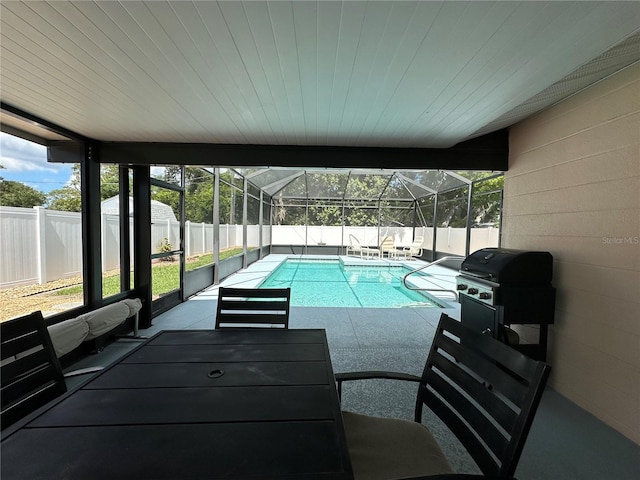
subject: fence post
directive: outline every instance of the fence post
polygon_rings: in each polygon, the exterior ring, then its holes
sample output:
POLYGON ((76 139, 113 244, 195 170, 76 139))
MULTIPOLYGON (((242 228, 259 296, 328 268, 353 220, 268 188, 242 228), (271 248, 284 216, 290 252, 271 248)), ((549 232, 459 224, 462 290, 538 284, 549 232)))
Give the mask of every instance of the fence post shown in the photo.
POLYGON ((36 236, 37 242, 36 246, 37 250, 36 255, 37 255, 38 273, 38 284, 42 284, 46 283, 46 225, 45 221, 46 211, 42 206, 33 206, 36 214, 36 236))
POLYGON ((191 254, 191 222, 187 220, 186 222, 185 220, 185 235, 186 239, 185 244, 185 258, 189 257, 191 254))
POLYGON ((102 211, 100 216, 101 220, 101 266, 103 274, 106 270, 106 265, 107 251, 106 253, 107 245, 106 239, 107 233, 107 225, 106 216, 102 211))
POLYGON ((201 222, 202 236, 202 254, 204 254, 206 250, 206 231, 205 222, 201 222))

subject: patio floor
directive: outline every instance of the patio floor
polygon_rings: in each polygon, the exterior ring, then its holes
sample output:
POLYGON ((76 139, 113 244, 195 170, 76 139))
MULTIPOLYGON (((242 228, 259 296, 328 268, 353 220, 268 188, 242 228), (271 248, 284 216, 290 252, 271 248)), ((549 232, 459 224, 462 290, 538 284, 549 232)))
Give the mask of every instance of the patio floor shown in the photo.
MULTIPOLYGON (((459 304, 450 302, 445 309, 420 307, 386 309, 311 307, 291 307, 290 328, 324 328, 327 333, 334 372, 360 370, 394 370, 417 374, 421 373, 440 314, 444 312, 459 319, 459 304)), ((516 473, 518 480, 549 479, 640 479, 640 447, 560 395, 549 387, 544 395, 516 473)), ((382 381, 369 381, 345 386, 342 405, 345 409, 376 415, 411 419, 415 397, 415 386, 382 381)), ((140 331, 144 335, 151 335, 165 329, 213 329, 217 298, 217 287, 212 287, 154 319, 152 328, 140 331)), ((423 422, 431 428, 456 471, 463 473, 479 472, 462 448, 433 415, 425 415, 423 422)), ((271 255, 224 280, 223 285, 253 286, 277 266, 284 256, 271 255)), ((100 353, 87 358, 72 368, 110 363, 136 346, 138 341, 118 340, 100 353)), ((419 266, 418 261, 409 261, 409 265, 419 266)))

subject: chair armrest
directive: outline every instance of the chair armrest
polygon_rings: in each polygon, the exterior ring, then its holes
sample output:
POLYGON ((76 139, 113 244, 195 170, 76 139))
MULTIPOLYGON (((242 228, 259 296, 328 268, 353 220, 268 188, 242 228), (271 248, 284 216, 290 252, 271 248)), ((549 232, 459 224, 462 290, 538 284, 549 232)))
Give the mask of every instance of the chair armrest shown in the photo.
POLYGON ((100 371, 104 369, 106 367, 100 366, 96 366, 98 367, 89 367, 75 370, 64 373, 64 377, 66 378, 70 378, 83 375, 95 373, 100 371))
POLYGON ((339 398, 341 398, 342 387, 342 383, 346 381, 377 379, 385 379, 407 381, 419 383, 422 380, 420 376, 400 372, 380 371, 360 371, 358 372, 353 372, 339 373, 335 374, 335 381, 336 379, 339 398))

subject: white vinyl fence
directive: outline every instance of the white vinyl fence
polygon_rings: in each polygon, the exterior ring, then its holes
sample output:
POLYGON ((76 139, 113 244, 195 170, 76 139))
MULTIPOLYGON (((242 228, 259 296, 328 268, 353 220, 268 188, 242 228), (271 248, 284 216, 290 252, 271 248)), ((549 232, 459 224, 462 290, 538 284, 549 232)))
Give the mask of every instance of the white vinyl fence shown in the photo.
MULTIPOLYGON (((393 237, 396 247, 409 247, 413 240, 413 229, 409 227, 379 227, 374 226, 366 227, 318 226, 282 226, 273 226, 273 245, 341 245, 345 246, 351 243, 350 236, 354 237, 362 245, 374 247, 381 244, 382 239, 388 236, 393 237)), ((466 234, 466 228, 457 228, 448 227, 437 229, 437 236, 436 251, 465 256, 466 234)), ((491 227, 487 228, 471 228, 470 252, 473 252, 481 248, 490 247, 497 247, 499 243, 499 229, 491 227)), ((433 246, 433 229, 429 227, 415 228, 415 236, 423 236, 423 248, 431 250, 433 246)))
MULTIPOLYGON (((0 248, 2 259, 0 266, 0 289, 23 285, 39 284, 82 274, 82 219, 80 213, 49 210, 42 207, 24 208, 0 206, 0 248)), ((102 232, 102 271, 109 271, 120 267, 120 230, 119 215, 102 214, 102 232)), ((213 240, 213 224, 185 222, 185 255, 189 256, 212 252, 213 240)), ((166 238, 175 250, 179 248, 179 222, 162 220, 152 223, 152 253, 158 253, 161 242, 166 238)), ((220 225, 220 250, 243 246, 243 225, 220 225)), ((247 228, 247 246, 259 246, 259 226, 250 224, 247 228)), ((263 229, 263 244, 268 244, 269 236, 266 226, 267 235, 263 229)), ((130 219, 130 228, 133 232, 133 219, 130 219)), ((130 251, 133 251, 133 239, 131 239, 130 251)))
POLYGON ((390 236, 394 238, 396 246, 409 246, 412 242, 413 229, 409 227, 381 227, 380 229, 376 226, 359 227, 345 226, 312 226, 274 225, 272 233, 272 245, 317 245, 346 246, 350 244, 350 235, 354 236, 361 245, 375 246, 380 244, 383 238, 390 236))
MULTIPOLYGON (((82 274, 82 221, 80 213, 55 211, 40 207, 24 208, 0 206, 0 250, 2 254, 0 265, 0 288, 43 283, 82 274)), ((387 236, 393 236, 396 246, 409 246, 413 239, 413 229, 409 227, 276 226, 263 225, 262 230, 262 245, 349 245, 351 234, 363 245, 376 246, 387 236)), ((120 253, 119 216, 102 214, 102 264, 103 272, 120 268, 120 253)), ((187 257, 212 252, 214 230, 211 224, 185 222, 185 253, 187 257)), ((437 251, 465 255, 466 228, 437 228, 437 251)), ((169 220, 161 220, 152 223, 152 253, 158 253, 162 241, 166 238, 174 249, 179 249, 179 222, 169 220)), ((473 228, 471 232, 471 252, 486 247, 498 246, 499 228, 473 228)), ((243 225, 220 225, 220 250, 243 246, 243 225)), ((252 248, 260 245, 260 225, 247 225, 247 245, 252 248)), ((424 227, 416 229, 416 235, 424 235, 423 247, 431 250, 433 243, 433 229, 424 227)), ((133 219, 130 219, 130 229, 133 230, 133 219)))
POLYGON ((43 283, 80 274, 82 270, 82 250, 81 217, 79 213, 64 212, 47 210, 41 207, 28 208, 0 207, 0 250, 3 254, 0 269, 0 288, 28 284, 43 283))
MULTIPOLYGON (((466 236, 466 228, 441 227, 443 228, 437 228, 436 247, 437 252, 445 252, 461 256, 465 256, 466 236)), ((494 227, 488 227, 486 228, 471 228, 470 243, 470 252, 474 252, 482 248, 491 247, 498 247, 499 243, 499 229, 494 227)), ((431 248, 433 240, 431 227, 429 230, 429 242, 427 248, 431 248)))

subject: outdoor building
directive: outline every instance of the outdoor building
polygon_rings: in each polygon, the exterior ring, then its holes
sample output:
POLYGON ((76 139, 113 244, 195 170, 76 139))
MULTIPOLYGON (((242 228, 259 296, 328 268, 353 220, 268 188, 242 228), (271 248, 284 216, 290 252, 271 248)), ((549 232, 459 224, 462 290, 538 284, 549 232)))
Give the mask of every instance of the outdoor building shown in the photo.
MULTIPOLYGON (((550 325, 547 360, 553 367, 548 386, 635 444, 640 444, 640 36, 639 2, 316 2, 2 2, 0 228, 3 256, 0 268, 0 321, 42 309, 49 326, 135 295, 143 300, 139 328, 151 327, 153 319, 271 255, 346 255, 355 242, 376 250, 390 236, 396 248, 408 248, 420 237, 420 253, 410 256, 417 265, 490 247, 551 252, 556 296, 554 325, 550 325)), ((520 327, 521 342, 535 341, 540 330, 520 327)))
MULTIPOLYGON (((177 222, 177 219, 170 205, 165 204, 156 200, 151 200, 151 216, 152 222, 169 221, 177 222)), ((115 196, 110 198, 106 199, 101 202, 101 213, 105 215, 119 215, 119 196, 115 196)), ((129 197, 129 215, 133 218, 133 197, 129 197)))

